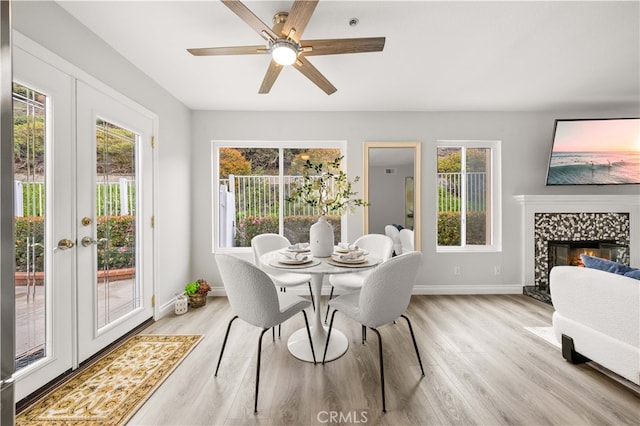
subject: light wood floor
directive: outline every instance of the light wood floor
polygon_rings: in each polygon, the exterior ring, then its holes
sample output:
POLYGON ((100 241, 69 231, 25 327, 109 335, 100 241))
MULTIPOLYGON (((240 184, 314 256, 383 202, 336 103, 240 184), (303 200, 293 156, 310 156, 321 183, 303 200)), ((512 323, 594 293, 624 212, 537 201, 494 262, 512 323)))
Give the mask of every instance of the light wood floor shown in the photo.
POLYGON ((408 310, 417 337, 426 375, 422 378, 405 321, 380 328, 384 345, 387 413, 382 414, 376 336, 370 331, 365 346, 360 343, 360 326, 338 313, 334 325, 348 336, 351 346, 344 356, 323 366, 300 362, 287 352, 286 338, 305 324, 300 314, 282 326, 282 338, 273 342, 269 332, 264 336, 258 414, 253 414, 253 402, 258 329, 238 320, 234 323, 218 377, 213 376, 226 327, 232 313, 225 297, 210 297, 206 306, 177 317, 169 316, 151 325, 143 333, 204 334, 204 339, 134 416, 129 425, 292 425, 337 424, 331 417, 343 424, 434 425, 640 425, 640 398, 624 386, 586 365, 572 365, 564 361, 558 348, 525 330, 525 326, 550 326, 553 308, 526 296, 512 295, 479 295, 475 296, 414 296, 408 310))

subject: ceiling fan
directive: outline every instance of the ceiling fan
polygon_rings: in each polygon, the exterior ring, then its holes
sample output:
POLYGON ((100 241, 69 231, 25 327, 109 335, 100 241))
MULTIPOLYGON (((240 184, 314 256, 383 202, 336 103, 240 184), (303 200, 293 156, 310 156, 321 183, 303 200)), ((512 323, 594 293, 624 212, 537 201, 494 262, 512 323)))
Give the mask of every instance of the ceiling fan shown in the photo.
POLYGON ((227 7, 245 22, 267 41, 266 45, 200 48, 186 49, 195 56, 270 54, 271 60, 259 90, 261 94, 268 94, 283 67, 290 65, 294 67, 326 93, 329 95, 338 90, 308 61, 307 56, 355 53, 374 52, 383 51, 386 37, 301 40, 302 35, 317 5, 318 0, 295 0, 290 11, 277 13, 273 19, 273 29, 269 27, 241 2, 237 0, 221 0, 227 7))

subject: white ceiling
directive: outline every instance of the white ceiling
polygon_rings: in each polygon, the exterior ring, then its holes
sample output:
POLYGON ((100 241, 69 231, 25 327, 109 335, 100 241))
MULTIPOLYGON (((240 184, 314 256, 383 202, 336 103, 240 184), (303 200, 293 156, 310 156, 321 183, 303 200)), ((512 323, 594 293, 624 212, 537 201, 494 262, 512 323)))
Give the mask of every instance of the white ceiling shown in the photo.
MULTIPOLYGON (((150 77, 190 108, 210 110, 345 111, 530 111, 638 106, 640 99, 640 1, 497 2, 371 1, 320 1, 301 39, 386 36, 384 52, 310 57, 311 61, 339 90, 328 96, 293 68, 284 69, 268 95, 257 94, 269 61, 267 55, 211 57, 193 57, 185 48, 251 45, 262 44, 263 39, 219 1, 148 1, 60 1, 60 5, 150 77), (360 24, 352 28, 347 23, 355 16, 360 24)), ((246 1, 246 5, 270 27, 274 13, 290 10, 292 1, 246 1)))

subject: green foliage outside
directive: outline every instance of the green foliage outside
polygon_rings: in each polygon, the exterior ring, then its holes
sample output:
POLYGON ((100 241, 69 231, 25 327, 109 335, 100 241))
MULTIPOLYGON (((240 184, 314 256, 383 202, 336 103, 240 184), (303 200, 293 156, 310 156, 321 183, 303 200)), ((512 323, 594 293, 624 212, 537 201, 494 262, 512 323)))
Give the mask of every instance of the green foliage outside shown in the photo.
MULTIPOLYGON (((279 233, 279 221, 277 216, 258 217, 251 216, 238 221, 234 245, 237 247, 250 247, 252 238, 257 235, 267 233, 279 233)), ((309 229, 311 225, 317 221, 317 216, 308 216, 287 216, 284 220, 284 235, 292 244, 309 241, 309 229)), ((341 221, 340 216, 324 216, 334 226, 334 237, 336 245, 340 241, 341 237, 340 227, 341 221)))
MULTIPOLYGON (((440 246, 461 246, 461 212, 438 212, 438 239, 437 244, 440 246)), ((485 226, 486 215, 484 211, 477 211, 475 212, 467 212, 466 218, 467 222, 466 235, 467 245, 486 245, 486 224, 485 226)))
POLYGON ((14 221, 15 233, 15 272, 27 272, 27 268, 28 262, 33 262, 31 271, 40 272, 44 271, 44 227, 45 223, 43 217, 27 217, 21 218, 16 217, 14 221), (29 245, 32 248, 28 249, 29 245))
MULTIPOLYGON (((99 242, 98 247, 98 269, 118 269, 135 267, 135 216, 100 216, 97 221, 97 241, 106 238, 108 242, 99 242)), ((15 246, 16 272, 26 272, 28 263, 33 259, 27 259, 27 246, 38 243, 44 245, 44 217, 16 217, 14 221, 15 227, 15 246)), ((31 266, 31 271, 40 272, 44 271, 44 251, 42 246, 32 246, 35 251, 29 252, 30 258, 35 255, 35 260, 31 266)))

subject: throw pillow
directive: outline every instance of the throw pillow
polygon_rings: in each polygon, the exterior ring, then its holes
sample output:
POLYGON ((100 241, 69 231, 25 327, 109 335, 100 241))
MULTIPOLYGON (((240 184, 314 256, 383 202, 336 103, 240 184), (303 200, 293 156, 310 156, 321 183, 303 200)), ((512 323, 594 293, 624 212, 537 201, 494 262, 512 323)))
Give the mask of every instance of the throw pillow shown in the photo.
POLYGON ((640 269, 633 269, 633 270, 628 272, 624 274, 624 276, 640 280, 640 269))
POLYGON ((620 263, 605 259, 587 255, 582 253, 580 256, 585 267, 595 269, 601 270, 622 275, 634 270, 635 269, 620 263))

